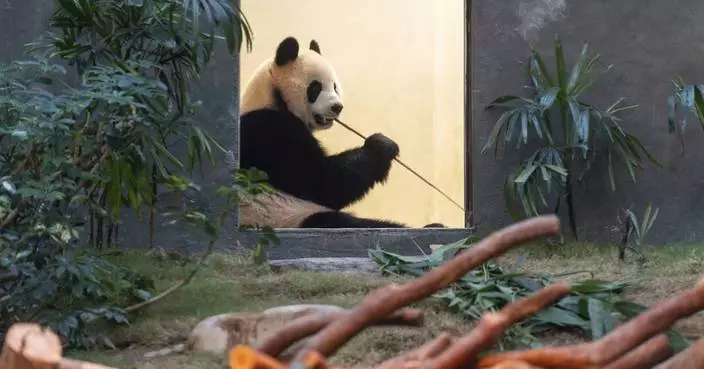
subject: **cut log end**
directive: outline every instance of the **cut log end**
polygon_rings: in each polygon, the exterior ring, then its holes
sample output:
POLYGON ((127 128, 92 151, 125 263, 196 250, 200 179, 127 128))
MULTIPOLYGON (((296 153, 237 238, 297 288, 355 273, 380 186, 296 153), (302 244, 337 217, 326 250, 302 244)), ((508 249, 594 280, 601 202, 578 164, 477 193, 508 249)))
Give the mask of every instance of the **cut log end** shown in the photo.
POLYGON ((37 324, 23 323, 18 323, 11 326, 7 333, 0 358, 0 368, 5 369, 115 369, 103 365, 63 358, 61 342, 58 336, 48 328, 43 328, 37 324))
POLYGON ((40 326, 35 324, 19 323, 14 325, 8 330, 3 348, 2 356, 0 359, 0 367, 8 369, 23 369, 27 368, 38 369, 49 369, 54 368, 61 362, 62 356, 62 349, 59 337, 48 329, 44 329, 40 326))

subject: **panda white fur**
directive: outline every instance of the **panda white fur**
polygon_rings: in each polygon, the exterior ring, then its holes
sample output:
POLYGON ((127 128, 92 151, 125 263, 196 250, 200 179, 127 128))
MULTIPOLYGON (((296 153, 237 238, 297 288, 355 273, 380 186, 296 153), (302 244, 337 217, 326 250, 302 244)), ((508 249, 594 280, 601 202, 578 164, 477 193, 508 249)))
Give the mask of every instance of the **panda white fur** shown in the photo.
MULTIPOLYGON (((267 173, 269 184, 277 190, 273 195, 260 195, 240 206, 240 223, 244 225, 268 225, 274 228, 401 228, 407 226, 395 222, 357 217, 341 210, 364 197, 375 185, 386 181, 393 159, 399 154, 399 148, 392 140, 378 133, 368 137, 363 146, 328 156, 312 132, 330 128, 343 109, 342 90, 334 69, 322 56, 317 41, 311 41, 308 49, 300 53, 298 41, 291 36, 280 42, 273 57, 263 63, 254 73, 245 87, 241 101, 240 142, 240 167, 245 169, 253 167, 267 173)), ((440 223, 426 226, 441 227, 440 223)))

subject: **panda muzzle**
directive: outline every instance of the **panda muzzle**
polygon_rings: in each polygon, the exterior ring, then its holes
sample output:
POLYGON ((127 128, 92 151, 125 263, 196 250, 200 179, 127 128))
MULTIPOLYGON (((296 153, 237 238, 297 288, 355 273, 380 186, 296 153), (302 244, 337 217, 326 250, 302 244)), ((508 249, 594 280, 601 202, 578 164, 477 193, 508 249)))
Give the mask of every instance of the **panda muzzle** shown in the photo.
POLYGON ((317 125, 323 127, 328 127, 332 125, 334 120, 334 118, 327 118, 324 116, 320 114, 314 114, 314 118, 317 125))

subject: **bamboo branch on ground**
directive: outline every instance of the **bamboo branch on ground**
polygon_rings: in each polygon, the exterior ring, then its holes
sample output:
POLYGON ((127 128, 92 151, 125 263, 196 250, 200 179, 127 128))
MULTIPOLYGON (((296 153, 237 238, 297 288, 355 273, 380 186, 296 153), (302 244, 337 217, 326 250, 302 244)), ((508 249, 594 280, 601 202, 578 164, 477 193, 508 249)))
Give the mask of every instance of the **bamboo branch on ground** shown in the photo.
POLYGON ((481 359, 476 367, 481 369, 490 368, 500 362, 508 360, 520 360, 544 368, 575 369, 594 367, 601 367, 612 362, 650 338, 665 331, 678 320, 689 316, 704 309, 704 283, 700 282, 694 287, 684 291, 677 295, 655 305, 617 328, 599 340, 583 344, 556 348, 552 347, 523 351, 506 352, 488 356, 481 359))
POLYGON ((183 280, 173 285, 159 294, 145 301, 139 302, 123 309, 127 312, 133 312, 152 304, 162 299, 188 284, 201 269, 205 260, 214 250, 215 240, 210 240, 208 247, 205 251, 199 258, 192 270, 183 280))
MULTIPOLYGON (((334 312, 304 316, 291 322, 264 341, 257 348, 258 351, 272 357, 277 357, 286 349, 302 339, 316 333, 332 322, 343 317, 349 311, 334 312)), ((376 325, 391 325, 422 326, 424 315, 422 311, 417 309, 403 308, 376 322, 376 325)))
POLYGON ((559 231, 559 220, 555 215, 532 218, 512 225, 492 234, 440 267, 429 272, 423 276, 403 285, 393 284, 378 289, 372 292, 343 319, 339 319, 328 325, 315 335, 295 357, 294 362, 301 360, 309 353, 316 352, 324 356, 329 356, 367 326, 401 308, 426 297, 442 289, 463 276, 470 270, 520 244, 543 236, 556 235, 559 231))

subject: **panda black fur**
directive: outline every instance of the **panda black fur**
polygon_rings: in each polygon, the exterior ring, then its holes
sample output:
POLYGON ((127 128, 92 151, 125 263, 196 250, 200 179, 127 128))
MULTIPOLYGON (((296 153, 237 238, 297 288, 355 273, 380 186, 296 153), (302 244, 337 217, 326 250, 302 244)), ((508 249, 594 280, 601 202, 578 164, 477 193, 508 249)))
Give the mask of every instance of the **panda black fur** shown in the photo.
POLYGON ((309 50, 299 54, 299 44, 295 38, 289 36, 279 44, 274 57, 264 62, 254 74, 245 88, 242 99, 240 129, 240 167, 245 168, 256 168, 267 173, 269 182, 278 192, 265 198, 261 207, 252 202, 241 207, 242 224, 267 224, 275 228, 397 228, 407 226, 395 222, 357 217, 340 210, 361 199, 377 184, 386 182, 392 161, 399 154, 399 148, 392 140, 379 133, 369 136, 362 146, 329 157, 313 135, 314 131, 330 128, 342 109, 342 91, 334 70, 321 55, 317 41, 310 41, 309 50))

